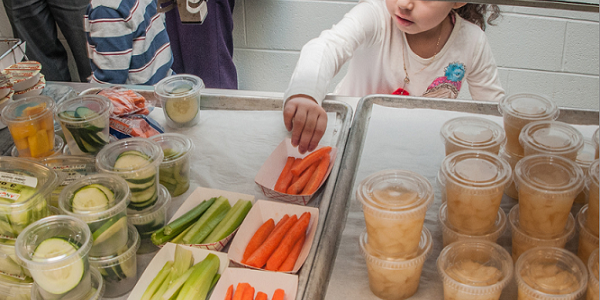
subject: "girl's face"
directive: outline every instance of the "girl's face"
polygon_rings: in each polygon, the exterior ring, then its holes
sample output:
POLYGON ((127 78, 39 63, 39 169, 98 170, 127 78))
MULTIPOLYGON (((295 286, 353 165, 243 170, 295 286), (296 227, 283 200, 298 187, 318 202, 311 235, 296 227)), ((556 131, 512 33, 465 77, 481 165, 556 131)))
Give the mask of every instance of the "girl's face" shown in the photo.
POLYGON ((413 0, 386 0, 386 6, 394 22, 399 29, 407 34, 417 34, 429 31, 435 28, 442 23, 452 9, 461 7, 466 4, 464 3, 441 1, 413 0))

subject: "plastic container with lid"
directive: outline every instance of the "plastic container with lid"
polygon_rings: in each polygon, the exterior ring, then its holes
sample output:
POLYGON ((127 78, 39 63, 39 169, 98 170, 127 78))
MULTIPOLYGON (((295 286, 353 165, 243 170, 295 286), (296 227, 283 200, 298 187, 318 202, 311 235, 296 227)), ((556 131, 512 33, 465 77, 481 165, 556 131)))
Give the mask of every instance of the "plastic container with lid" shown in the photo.
POLYGON ((68 156, 60 155, 59 156, 46 158, 40 161, 44 165, 53 170, 59 175, 60 183, 58 187, 52 192, 51 197, 50 204, 55 207, 58 207, 58 200, 60 193, 64 187, 76 180, 85 176, 94 174, 96 173, 95 158, 90 156, 68 156))
POLYGON ((500 236, 504 233, 507 223, 507 217, 503 210, 499 208, 497 213, 497 217, 493 227, 490 231, 479 235, 471 235, 462 233, 454 228, 448 221, 447 214, 447 204, 445 203, 440 206, 440 209, 438 215, 438 220, 442 229, 443 239, 443 245, 444 247, 456 241, 477 240, 483 240, 495 243, 500 236))
POLYGON ((590 166, 586 182, 589 197, 588 198, 588 202, 589 208, 587 217, 585 225, 597 238, 600 232, 599 231, 599 190, 600 162, 597 158, 590 166))
POLYGON ((442 278, 444 294, 444 299, 479 300, 495 300, 499 299, 503 289, 512 279, 513 273, 513 263, 509 253, 499 245, 492 242, 479 240, 473 240, 471 241, 461 241, 453 243, 445 247, 440 254, 437 260, 437 269, 442 278))
POLYGON ((413 255, 405 258, 392 258, 383 256, 371 247, 367 231, 365 231, 360 235, 359 242, 360 251, 366 262, 369 280, 369 285, 371 290, 377 297, 388 300, 400 300, 408 298, 415 294, 418 289, 422 269, 425 261, 429 255, 432 249, 432 238, 430 232, 424 227, 420 234, 420 238, 417 250, 413 255))
POLYGON ((163 133, 150 138, 159 144, 163 151, 164 155, 163 161, 159 167, 159 182, 166 187, 170 194, 174 197, 182 194, 188 190, 190 185, 190 159, 194 146, 192 140, 184 135, 176 133, 163 133))
POLYGON ((0 300, 31 300, 31 290, 33 285, 33 281, 30 277, 23 280, 0 274, 0 300))
MULTIPOLYGON (((77 300, 98 300, 102 299, 105 292, 105 286, 103 278, 98 270, 91 267, 89 271, 90 275, 89 283, 91 284, 91 288, 86 294, 82 296, 78 296, 77 300)), ((49 299, 42 296, 42 291, 38 285, 34 284, 32 289, 31 296, 31 300, 46 300, 49 299)))
POLYGON ((509 163, 492 153, 481 151, 459 151, 448 156, 442 161, 441 170, 446 180, 446 197, 448 208, 448 222, 457 230, 465 234, 474 235, 484 234, 493 228, 504 190, 511 177, 511 169, 509 163))
POLYGON ((588 278, 588 287, 587 291, 586 300, 598 300, 600 296, 600 290, 599 292, 600 287, 599 278, 599 249, 596 249, 590 256, 587 262, 588 278))
MULTIPOLYGON (((58 135, 54 135, 54 148, 53 148, 51 153, 50 153, 45 157, 34 158, 32 157, 21 157, 23 158, 30 159, 35 161, 39 161, 44 159, 46 158, 50 158, 58 156, 62 154, 64 145, 64 140, 58 135)), ((12 157, 19 157, 19 152, 15 145, 13 146, 10 151, 12 157)))
POLYGON ((428 206, 432 203, 434 196, 432 185, 422 176, 414 172, 401 170, 385 170, 373 174, 364 179, 357 188, 356 197, 362 204, 369 240, 369 245, 371 249, 387 257, 409 257, 418 251, 425 216, 428 206))
MULTIPOLYGON (((499 157, 507 161, 511 167, 511 170, 514 175, 514 169, 516 165, 523 157, 524 156, 518 156, 514 154, 509 153, 503 148, 501 148, 499 152, 499 157)), ((509 181, 509 182, 505 187, 504 193, 508 196, 514 199, 518 200, 518 192, 515 185, 512 175, 509 181)))
POLYGON ((600 141, 600 128, 595 131, 593 136, 592 138, 595 145, 596 150, 595 155, 595 159, 599 159, 600 141))
POLYGON ((198 123, 199 119, 201 92, 205 86, 201 78, 193 75, 185 74, 181 74, 164 78, 155 85, 155 93, 160 100, 168 126, 173 128, 190 127, 198 123))
POLYGON ((559 109, 556 103, 542 96, 533 94, 522 93, 513 95, 503 98, 500 102, 498 108, 503 117, 504 127, 506 135, 506 143, 505 148, 507 152, 520 156, 524 155, 523 148, 519 142, 519 136, 523 127, 527 124, 531 122, 543 120, 555 120, 559 114, 559 109))
POLYGON ((446 180, 441 171, 441 169, 440 169, 437 174, 436 179, 436 184, 441 194, 441 203, 446 203, 446 180))
POLYGON ((159 184, 158 199, 154 205, 141 211, 130 209, 127 210, 128 221, 135 226, 141 238, 141 245, 137 251, 138 254, 143 254, 157 251, 159 248, 151 242, 151 235, 157 230, 167 225, 167 215, 169 204, 171 201, 171 196, 165 187, 159 184))
POLYGON ((537 121, 528 124, 523 127, 519 137, 519 141, 524 149, 524 156, 536 154, 546 154, 562 156, 569 159, 576 161, 578 153, 583 146, 584 142, 583 135, 577 129, 570 125, 562 122, 554 121, 537 121))
POLYGON ((516 164, 514 178, 519 194, 520 215, 519 220, 522 229, 534 237, 543 238, 553 238, 563 232, 569 216, 572 205, 576 196, 583 189, 584 177, 581 168, 572 161, 561 156, 539 154, 525 157, 516 164))
MULTIPOLYGON (((592 141, 588 139, 584 139, 584 144, 582 148, 578 151, 576 162, 581 168, 585 176, 589 177, 588 171, 590 166, 594 162, 595 158, 594 159, 595 151, 595 147, 592 141)), ((587 203, 589 191, 587 185, 585 185, 583 190, 577 195, 575 199, 575 203, 580 203, 584 204, 587 203)))
POLYGON ((562 233, 550 238, 537 238, 530 235, 520 227, 519 216, 519 205, 514 205, 508 216, 508 221, 510 225, 512 236, 512 259, 516 262, 520 255, 531 248, 538 247, 551 247, 564 248, 567 242, 573 238, 575 234, 575 219, 569 212, 567 223, 562 233))
POLYGON ((565 300, 572 300, 579 299, 585 292, 587 285, 587 274, 586 267, 582 261, 569 251, 560 248, 550 247, 537 247, 527 251, 520 256, 515 265, 515 276, 518 288, 518 300, 558 299, 565 300))
POLYGON ((587 262, 591 254, 594 250, 599 248, 600 241, 598 236, 594 235, 585 225, 586 224, 588 205, 584 205, 580 210, 576 216, 577 228, 579 232, 579 236, 577 256, 583 261, 587 262))
POLYGON ((131 223, 128 226, 128 237, 127 244, 119 250, 116 255, 100 257, 89 257, 90 266, 97 269, 103 277, 104 284, 106 289, 103 297, 114 298, 125 294, 133 289, 137 281, 137 263, 136 252, 140 245, 140 240, 139 235, 135 227, 131 223))
POLYGON ((111 143, 100 150, 96 157, 96 165, 99 171, 120 176, 127 181, 131 191, 131 201, 128 207, 135 210, 142 210, 153 205, 156 201, 158 197, 159 167, 163 160, 163 152, 160 146, 155 142, 149 139, 143 138, 127 138, 111 143))
POLYGON ((48 156, 53 153, 55 140, 53 114, 55 103, 50 97, 44 96, 35 96, 11 102, 3 108, 1 115, 3 121, 8 127, 20 157, 28 157, 39 158, 48 156))
POLYGON ((462 150, 469 150, 488 151, 497 154, 501 146, 505 141, 505 133, 502 127, 495 122, 484 118, 476 117, 459 117, 450 120, 443 124, 441 129, 440 134, 445 145, 445 151, 446 155, 462 150))
POLYGON ((104 256, 113 255, 127 243, 127 206, 130 200, 130 192, 127 183, 121 178, 115 175, 107 174, 96 174, 78 179, 65 187, 59 196, 59 208, 64 214, 72 216, 82 220, 89 226, 93 236, 93 245, 90 251, 90 256, 104 256))

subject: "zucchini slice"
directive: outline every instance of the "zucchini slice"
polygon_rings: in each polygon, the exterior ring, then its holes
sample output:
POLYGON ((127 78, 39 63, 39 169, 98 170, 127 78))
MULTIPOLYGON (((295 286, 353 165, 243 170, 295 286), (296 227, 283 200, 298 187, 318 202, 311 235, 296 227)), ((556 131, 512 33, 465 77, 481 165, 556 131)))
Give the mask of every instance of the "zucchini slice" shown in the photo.
POLYGON ((143 156, 134 154, 130 154, 126 155, 121 154, 117 158, 114 165, 114 170, 134 170, 139 169, 149 164, 149 158, 145 155, 143 156))
POLYGON ((198 100, 196 97, 188 97, 184 98, 180 98, 168 99, 165 104, 165 111, 169 118, 174 122, 179 124, 183 124, 187 123, 191 121, 195 118, 198 113, 199 109, 198 100))
POLYGON ((99 228, 93 232, 93 237, 94 241, 92 247, 102 243, 109 239, 115 234, 119 233, 123 230, 127 230, 127 219, 126 215, 121 217, 115 217, 105 223, 99 228))
MULTIPOLYGON (((30 272, 36 283, 44 290, 50 293, 58 295, 64 294, 74 289, 81 281, 84 275, 85 269, 83 258, 75 262, 71 262, 60 269, 52 270, 42 270, 32 269, 30 272)), ((72 254, 78 250, 77 246, 63 238, 53 237, 45 240, 40 243, 35 250, 32 257, 33 260, 41 261, 60 256, 67 256, 72 254)))
POLYGON ((81 188, 75 192, 71 200, 71 204, 74 212, 93 211, 97 211, 102 210, 108 208, 110 204, 114 202, 114 196, 113 192, 109 189, 99 184, 93 184, 81 188))

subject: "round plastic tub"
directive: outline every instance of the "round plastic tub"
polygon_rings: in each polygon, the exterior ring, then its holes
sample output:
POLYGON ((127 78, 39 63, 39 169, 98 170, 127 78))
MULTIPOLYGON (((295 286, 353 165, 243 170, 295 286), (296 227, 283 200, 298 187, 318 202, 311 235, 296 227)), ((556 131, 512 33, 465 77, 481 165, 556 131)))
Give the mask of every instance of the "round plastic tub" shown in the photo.
POLYGON ((167 125, 174 128, 189 127, 193 126, 198 123, 199 119, 200 102, 201 98, 201 92, 205 86, 202 80, 197 76, 185 74, 181 74, 164 78, 155 85, 155 93, 160 100, 167 123, 167 125))
POLYGON ((437 174, 436 179, 436 184, 440 191, 441 195, 441 203, 446 203, 446 180, 441 171, 441 169, 440 169, 437 174))
POLYGON ((149 139, 141 138, 128 138, 111 143, 103 148, 96 157, 96 165, 99 171, 119 176, 126 180, 131 190, 131 201, 128 208, 138 210, 142 210, 153 205, 156 201, 158 197, 158 192, 159 166, 163 160, 163 151, 157 143, 149 139), (119 157, 124 160, 123 168, 118 165, 115 169, 115 163, 119 157), (132 161, 136 163, 130 167, 125 164, 132 161), (139 157, 143 157, 143 163, 140 163, 139 157), (132 159, 127 158, 130 154, 132 159))
POLYGON ((599 288, 600 290, 599 275, 599 249, 596 249, 590 256, 587 263, 588 277, 588 287, 587 291, 586 300, 595 300, 599 299, 600 293, 599 288))
POLYGON ((514 178, 519 194, 520 215, 519 220, 521 228, 532 236, 540 238, 550 238, 559 235, 563 232, 569 216, 572 205, 576 196, 583 189, 584 177, 581 168, 572 161, 561 156, 543 155, 537 155, 527 156, 518 162, 515 168, 514 178))
POLYGON ((442 278, 444 294, 444 299, 479 300, 498 300, 504 287, 511 281, 513 274, 513 263, 509 253, 502 247, 492 242, 486 241, 461 241, 453 243, 444 248, 437 259, 437 269, 442 278))
POLYGON ((575 300, 582 296, 585 292, 587 284, 587 273, 586 268, 582 261, 573 254, 566 250, 560 248, 548 247, 537 247, 527 251, 520 256, 515 265, 515 275, 518 288, 518 300, 531 300, 546 299, 575 300))
POLYGON ((58 207, 58 200, 60 193, 64 187, 76 180, 85 176, 94 174, 96 173, 95 158, 90 156, 65 156, 61 155, 54 157, 49 157, 42 160, 41 163, 61 175, 62 181, 56 189, 55 188, 51 195, 50 204, 55 207, 58 207))
MULTIPOLYGON (((501 158, 508 162, 511 167, 511 170, 514 175, 514 169, 516 165, 523 157, 524 156, 518 156, 514 154, 509 153, 503 148, 501 148, 498 155, 501 158)), ((504 190, 504 193, 508 196, 514 199, 518 200, 518 192, 515 185, 512 175, 509 181, 504 190)))
MULTIPOLYGON (((590 177, 588 171, 595 159, 594 157, 595 153, 595 146, 591 140, 585 139, 583 147, 579 151, 577 155, 576 163, 580 166, 585 176, 590 177)), ((587 203, 589 191, 587 185, 585 185, 583 191, 578 194, 575 199, 575 203, 579 203, 583 204, 587 203)))
MULTIPOLYGON (((117 176, 109 174, 97 174, 81 178, 73 182, 64 188, 59 197, 59 208, 63 213, 80 219, 89 225, 94 240, 92 248, 90 252, 90 256, 104 256, 113 255, 127 243, 127 213, 126 209, 130 198, 130 192, 127 183, 121 178, 117 176), (104 206, 96 206, 87 208, 80 206, 79 208, 73 205, 74 198, 77 193, 84 189, 92 189, 96 193, 87 192, 83 197, 87 197, 99 195, 106 197, 107 201, 104 206), (112 193, 114 198, 111 203, 109 196, 105 193, 112 193)), ((86 204, 85 198, 80 200, 82 204, 86 204)))
POLYGON ((587 262, 591 254, 594 250, 599 248, 599 237, 595 235, 585 226, 586 222, 587 216, 588 205, 584 205, 578 213, 576 218, 577 222, 577 226, 579 233, 578 249, 577 254, 582 261, 587 262))
POLYGON ((583 146, 584 141, 583 136, 579 131, 572 126, 558 121, 535 121, 524 126, 519 137, 519 141, 524 149, 524 156, 539 154, 546 154, 562 156, 575 161, 579 151, 583 146))
POLYGON ((137 251, 138 254, 143 254, 157 251, 159 248, 151 242, 151 235, 157 230, 167 225, 167 214, 168 208, 171 198, 168 191, 163 185, 159 185, 158 199, 154 205, 144 210, 140 211, 128 209, 127 212, 128 221, 135 226, 141 238, 141 245, 137 251))
POLYGON ((575 219, 570 213, 565 227, 562 233, 554 237, 548 238, 537 238, 532 236, 526 232, 520 227, 519 216, 519 205, 515 205, 511 210, 508 217, 512 235, 512 259, 516 262, 520 255, 531 248, 538 247, 549 247, 564 248, 567 242, 573 238, 575 234, 575 219))
POLYGON ((486 151, 498 154, 500 147, 505 141, 506 137, 503 128, 496 123, 490 120, 478 117, 459 117, 450 120, 443 124, 440 133, 445 146, 445 151, 446 155, 462 150, 469 150, 486 151))
POLYGON ((105 289, 104 297, 113 298, 126 294, 133 289, 137 281, 137 264, 136 253, 140 245, 140 237, 135 227, 131 223, 128 227, 128 237, 127 244, 119 250, 116 255, 101 257, 89 257, 90 266, 96 268, 100 273, 104 280, 105 289))
MULTIPOLYGON (((61 155, 63 151, 64 143, 63 139, 58 135, 54 135, 54 147, 50 153, 47 155, 48 156, 35 158, 31 157, 21 157, 24 158, 35 160, 38 161, 38 160, 47 158, 51 157, 55 157, 61 155)), ((19 152, 15 145, 14 147, 13 145, 10 152, 12 157, 19 157, 19 152)))
POLYGON ((174 133, 163 133, 150 138, 159 144, 163 151, 164 155, 163 161, 159 167, 159 182, 166 187, 172 197, 179 196, 188 190, 190 185, 190 159, 194 147, 191 139, 182 134, 174 133))
POLYGON ((411 171, 395 170, 385 170, 373 174, 364 179, 357 188, 357 198, 362 204, 369 240, 368 240, 371 251, 375 251, 386 257, 406 257, 414 255, 418 250, 425 216, 427 209, 434 197, 432 185, 424 177, 411 171))
POLYGON ((0 275, 0 300, 27 300, 31 299, 31 292, 33 284, 33 280, 31 278, 27 278, 23 280, 18 279, 10 276, 0 275))
POLYGON ((61 215, 47 217, 36 222, 27 227, 17 239, 15 246, 16 254, 22 265, 28 269, 37 286, 38 293, 45 299, 82 299, 92 288, 89 269, 88 255, 92 245, 92 235, 87 224, 81 220, 71 216, 61 215), (62 246, 66 244, 73 245, 67 253, 63 246, 62 251, 56 251, 56 247, 62 246), (41 250, 37 250, 42 243, 50 245, 41 250), (35 254, 39 251, 48 251, 41 254, 35 254), (78 249, 75 245, 80 245, 78 249))
POLYGON ((471 235, 462 233, 454 228, 452 226, 448 221, 447 214, 447 204, 443 203, 440 207, 438 215, 438 220, 442 229, 443 239, 443 246, 445 247, 450 244, 457 241, 483 240, 495 243, 499 237, 504 233, 507 223, 507 216, 501 208, 498 209, 496 220, 492 229, 488 232, 478 235, 471 235))
POLYGON ((51 193, 58 184, 58 176, 54 171, 38 163, 29 160, 3 156, 0 159, 0 174, 2 177, 1 182, 11 186, 10 188, 2 187, 0 191, 7 192, 6 196, 2 197, 0 203, 0 220, 9 220, 10 224, 2 221, 2 226, 0 226, 0 235, 14 238, 30 224, 40 219, 49 215, 47 203, 51 193))
POLYGON ((446 180, 446 197, 448 208, 448 222, 457 230, 468 235, 480 235, 489 232, 493 228, 505 187, 511 177, 511 169, 508 163, 493 153, 480 151, 460 151, 447 156, 442 163, 441 170, 446 180))
POLYGON ((587 183, 586 183, 589 195, 588 200, 589 209, 585 225, 595 236, 599 236, 599 208, 599 186, 600 162, 597 158, 592 164, 589 169, 587 183))
POLYGON ((422 268, 424 263, 431 251, 432 247, 432 238, 430 232, 424 227, 421 233, 417 252, 412 256, 405 258, 393 258, 382 256, 369 245, 368 234, 365 230, 361 235, 359 241, 360 251, 366 262, 369 280, 370 289, 377 297, 388 300, 400 300, 408 298, 415 294, 418 289, 422 268))
MULTIPOLYGON (((82 300, 97 300, 102 299, 105 291, 105 287, 103 278, 98 270, 91 268, 89 271, 90 275, 90 279, 91 289, 84 295, 75 299, 82 300)), ((31 300, 47 300, 42 295, 41 290, 37 284, 34 284, 32 289, 31 296, 31 300)))

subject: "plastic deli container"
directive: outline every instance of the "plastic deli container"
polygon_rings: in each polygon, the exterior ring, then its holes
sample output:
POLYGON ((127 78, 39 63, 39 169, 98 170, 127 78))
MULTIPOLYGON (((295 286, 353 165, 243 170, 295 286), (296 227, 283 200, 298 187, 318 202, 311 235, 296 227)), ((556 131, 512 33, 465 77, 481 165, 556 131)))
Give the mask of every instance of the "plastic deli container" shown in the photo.
POLYGON ((141 238, 141 245, 137 251, 138 254, 142 254, 154 252, 158 250, 158 247, 151 242, 151 235, 157 230, 167 225, 168 218, 167 220, 168 205, 171 201, 171 197, 168 191, 163 185, 159 185, 158 199, 154 205, 146 209, 141 211, 130 209, 127 210, 128 221, 135 226, 141 238))
POLYGON ((570 213, 564 230, 559 234, 550 238, 537 238, 532 236, 521 228, 519 220, 519 205, 515 205, 511 210, 508 217, 512 235, 512 259, 516 262, 520 255, 531 248, 540 247, 551 247, 564 248, 567 242, 573 238, 575 234, 575 219, 570 213))
POLYGON ((386 257, 405 257, 413 255, 418 251, 421 238, 421 233, 427 209, 434 197, 433 189, 430 183, 422 176, 411 171, 395 170, 385 170, 373 174, 364 179, 357 188, 357 198, 362 204, 369 239, 368 241, 371 251, 375 251, 386 257))
POLYGON ((20 279, 24 279, 30 275, 28 271, 21 266, 16 256, 15 249, 15 239, 0 239, 0 275, 6 275, 20 279))
POLYGON ((114 298, 125 294, 133 289, 137 281, 137 264, 136 253, 140 245, 140 237, 135 227, 131 223, 128 227, 128 237, 127 244, 119 250, 116 255, 100 257, 94 257, 90 256, 89 260, 90 266, 95 268, 99 271, 103 278, 106 289, 103 297, 114 298))
POLYGON ((555 120, 559 114, 559 108, 554 102, 540 95, 521 93, 523 94, 516 94, 503 98, 500 102, 498 108, 503 117, 504 127, 506 135, 506 143, 505 148, 507 152, 520 156, 524 155, 523 148, 519 142, 519 136, 523 127, 529 123, 536 121, 547 120, 555 120))
MULTIPOLYGON (((499 157, 507 161, 511 167, 512 172, 514 175, 514 169, 516 165, 523 157, 524 156, 518 156, 514 154, 509 153, 503 148, 501 148, 499 152, 499 157)), ((515 185, 512 175, 509 181, 509 182, 505 187, 504 193, 508 196, 514 199, 518 199, 518 192, 515 185)))
POLYGON ((441 194, 441 203, 446 203, 446 180, 441 171, 441 169, 440 169, 437 174, 436 179, 436 184, 441 194))
POLYGON ((99 171, 120 176, 126 180, 131 190, 131 201, 128 207, 135 210, 142 210, 153 205, 156 201, 158 197, 159 167, 163 160, 163 151, 157 143, 149 139, 141 138, 128 138, 111 143, 103 148, 96 157, 96 165, 99 171))
POLYGON ((596 148, 595 157, 595 159, 599 159, 600 141, 600 128, 595 131, 593 136, 592 138, 596 148))
POLYGON ((195 126, 199 120, 199 116, 201 93, 205 86, 202 80, 197 76, 186 74, 181 74, 164 78, 155 85, 155 93, 160 100, 168 126, 175 128, 195 126))
POLYGON ((513 272, 513 263, 509 253, 502 247, 492 242, 479 240, 481 241, 461 241, 453 243, 444 248, 437 259, 437 269, 442 278, 444 294, 444 299, 479 300, 498 300, 504 287, 512 280, 513 272))
POLYGON ((556 299, 565 300, 572 300, 579 299, 585 292, 587 284, 587 273, 586 268, 582 261, 569 251, 560 248, 548 247, 537 247, 527 251, 520 256, 515 265, 515 275, 518 288, 518 300, 556 299))
POLYGON ((53 112, 55 104, 52 98, 45 96, 36 96, 11 102, 3 109, 1 114, 2 120, 8 127, 20 157, 31 157, 36 158, 45 157, 53 153, 54 145, 54 129, 53 112))
POLYGON ((46 158, 40 161, 40 163, 57 172, 59 179, 59 185, 51 194, 50 204, 55 207, 58 207, 58 200, 60 193, 64 187, 70 184, 74 181, 85 176, 94 174, 96 173, 95 158, 90 156, 65 156, 61 155, 59 156, 46 158))
POLYGON ((587 262, 591 254, 594 250, 599 248, 599 237, 595 235, 585 226, 586 222, 587 216, 588 205, 584 205, 578 213, 576 218, 577 222, 577 227, 579 231, 578 251, 577 252, 578 257, 583 261, 587 262))
MULTIPOLYGON (((589 175, 588 171, 595 159, 594 157, 595 153, 595 147, 592 141, 585 138, 583 147, 579 151, 577 155, 576 163, 580 166, 585 176, 587 176, 589 181, 589 175)), ((587 200, 589 192, 587 184, 585 185, 583 191, 579 193, 575 199, 575 203, 583 203, 581 204, 587 203, 587 200)))
POLYGON ((548 154, 561 156, 575 161, 579 151, 583 146, 584 139, 582 134, 572 126, 558 121, 538 121, 527 124, 522 129, 519 140, 524 150, 524 155, 527 156, 535 154, 548 154))
POLYGON ((150 138, 159 144, 163 151, 164 157, 163 161, 159 167, 159 182, 166 187, 170 194, 174 197, 182 194, 188 190, 190 185, 190 159, 194 146, 191 139, 182 134, 174 133, 163 133, 150 138))
POLYGON ((599 186, 600 166, 600 162, 597 158, 592 164, 589 169, 587 181, 587 187, 589 195, 588 200, 589 209, 585 225, 587 229, 591 231, 597 238, 599 235, 599 186))
MULTIPOLYGON (((64 145, 64 141, 60 136, 55 134, 54 137, 54 147, 50 153, 47 156, 43 157, 36 158, 30 157, 21 157, 24 158, 31 159, 37 161, 50 157, 55 157, 61 155, 63 151, 64 145)), ((12 157, 19 157, 19 151, 16 146, 13 146, 10 151, 12 157)))
POLYGON ((448 221, 455 229, 463 233, 473 235, 480 235, 489 232, 493 228, 504 190, 511 177, 511 169, 508 163, 493 153, 480 151, 460 151, 447 156, 442 163, 441 170, 446 180, 446 197, 448 208, 448 221))
POLYGON ((82 299, 92 289, 92 285, 89 271, 88 254, 92 244, 92 234, 86 223, 72 216, 61 215, 47 217, 36 222, 27 227, 17 239, 15 247, 16 253, 23 266, 29 270, 36 284, 38 293, 45 299, 82 299))
POLYGON ((49 215, 47 203, 51 193, 58 184, 58 178, 57 173, 42 165, 29 160, 3 156, 0 156, 0 235, 14 238, 30 224, 49 215))
POLYGON ((447 212, 447 204, 445 203, 441 205, 438 215, 438 220, 442 229, 443 239, 443 246, 445 247, 450 244, 457 241, 478 240, 483 240, 495 243, 500 236, 504 233, 507 225, 507 216, 501 208, 498 209, 496 220, 492 229, 488 232, 478 235, 471 235, 462 233, 454 228, 452 226, 448 221, 447 212))
POLYGON ((79 179, 64 188, 59 197, 59 208, 65 214, 78 218, 88 224, 92 233, 93 239, 93 245, 89 256, 106 256, 116 254, 127 242, 127 213, 126 209, 130 199, 130 193, 127 183, 121 178, 117 176, 109 174, 96 174, 79 179))
POLYGON ((420 237, 418 249, 414 255, 404 258, 392 258, 383 256, 377 251, 370 246, 367 230, 362 233, 359 240, 360 251, 366 262, 369 280, 369 285, 371 290, 377 297, 388 300, 399 300, 406 299, 415 294, 418 289, 422 268, 424 263, 431 251, 432 247, 432 238, 430 232, 424 227, 420 237))
POLYGON ((519 220, 521 228, 532 236, 540 238, 549 238, 557 236, 563 232, 569 216, 572 205, 576 196, 583 189, 584 177, 581 168, 572 161, 563 157, 552 155, 534 155, 525 157, 516 164, 514 178, 519 194, 520 215, 519 220))
POLYGON ((56 119, 60 122, 64 136, 72 154, 77 155, 94 155, 107 144, 109 143, 109 117, 113 107, 112 103, 108 98, 98 95, 83 95, 63 101, 57 105, 56 114, 56 119))
POLYGON ((488 151, 497 154, 501 146, 505 141, 506 137, 503 128, 496 123, 490 120, 478 117, 459 117, 450 120, 443 124, 440 133, 445 146, 445 151, 446 155, 462 150, 467 150, 488 151))
POLYGON ((588 287, 587 291, 586 300, 598 300, 600 295, 599 288, 600 288, 599 277, 599 251, 597 248, 590 256, 587 262, 588 278, 588 287))
MULTIPOLYGON (((103 278, 98 270, 92 268, 89 270, 90 276, 90 280, 91 288, 86 294, 74 299, 83 300, 97 300, 102 299, 105 291, 105 287, 103 278)), ((46 300, 49 298, 45 298, 41 292, 42 291, 38 285, 34 283, 32 290, 31 296, 31 300, 46 300)))
POLYGON ((0 300, 31 300, 31 291, 33 284, 33 280, 30 278, 23 280, 4 275, 0 275, 0 300))

